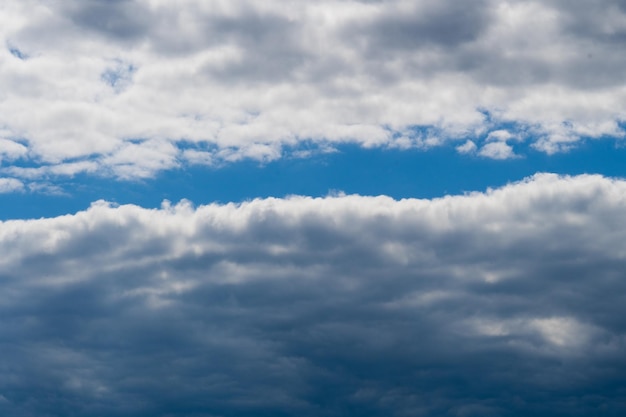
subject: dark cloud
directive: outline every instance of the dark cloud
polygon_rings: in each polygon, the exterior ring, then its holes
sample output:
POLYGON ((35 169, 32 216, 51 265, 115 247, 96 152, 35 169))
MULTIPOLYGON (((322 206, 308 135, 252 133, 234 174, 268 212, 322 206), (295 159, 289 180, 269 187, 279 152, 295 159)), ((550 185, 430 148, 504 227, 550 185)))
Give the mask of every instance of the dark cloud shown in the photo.
POLYGON ((185 204, 160 210, 95 205, 89 211, 54 219, 4 222, 0 226, 1 272, 0 405, 3 415, 212 416, 434 416, 558 416, 623 415, 626 377, 623 253, 626 182, 595 177, 560 178, 540 175, 533 180, 484 194, 427 201, 361 197, 270 199, 236 205, 192 207, 185 204))
POLYGON ((423 5, 408 13, 402 9, 376 15, 370 22, 360 22, 352 29, 370 48, 370 52, 374 54, 385 54, 399 50, 404 52, 420 48, 436 46, 449 50, 465 43, 475 41, 487 28, 490 22, 489 9, 489 3, 482 0, 459 3, 447 1, 423 5))
POLYGON ((86 1, 74 1, 65 6, 67 15, 72 22, 81 27, 117 41, 137 41, 144 37, 149 31, 151 24, 151 15, 150 10, 139 2, 128 0, 88 0, 86 1))

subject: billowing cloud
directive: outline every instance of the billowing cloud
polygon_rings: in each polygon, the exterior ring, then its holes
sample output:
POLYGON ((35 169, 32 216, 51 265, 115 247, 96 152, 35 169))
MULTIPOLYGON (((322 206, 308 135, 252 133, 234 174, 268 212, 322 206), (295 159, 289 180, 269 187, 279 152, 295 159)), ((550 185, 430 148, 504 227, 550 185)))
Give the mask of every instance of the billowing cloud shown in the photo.
MULTIPOLYGON (((625 55, 618 53, 626 38, 626 11, 621 1, 611 0, 597 2, 490 0, 454 1, 388 0, 384 1, 330 0, 316 2, 187 0, 174 3, 158 0, 100 0, 52 2, 8 0, 0 6, 0 36, 5 46, 0 52, 0 148, 9 143, 15 158, 7 160, 0 149, 4 165, 42 169, 28 172, 70 175, 76 171, 55 167, 89 160, 82 171, 124 177, 148 177, 161 170, 188 164, 211 164, 248 158, 272 160, 304 143, 326 147, 347 141, 365 146, 426 147, 451 141, 480 143, 491 132, 512 124, 520 128, 519 139, 548 154, 572 148, 581 137, 623 137, 626 104, 625 55)), ((485 154, 503 156, 503 144, 487 146, 485 154)))
POLYGON ((0 344, 0 412, 6 416, 57 415, 92 416, 233 416, 256 415, 340 416, 622 415, 625 411, 626 327, 625 295, 626 181, 595 176, 561 177, 545 174, 493 191, 429 200, 350 196, 253 200, 245 203, 195 207, 185 202, 152 210, 130 205, 116 206, 99 201, 85 211, 56 218, 0 222, 0 344))

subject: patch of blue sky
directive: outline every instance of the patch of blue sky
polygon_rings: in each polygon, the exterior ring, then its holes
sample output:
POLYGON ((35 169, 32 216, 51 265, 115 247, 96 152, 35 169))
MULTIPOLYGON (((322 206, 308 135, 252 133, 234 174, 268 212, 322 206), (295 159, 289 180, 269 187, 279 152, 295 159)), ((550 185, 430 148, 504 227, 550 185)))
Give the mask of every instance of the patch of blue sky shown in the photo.
MULTIPOLYGON (((619 120, 617 123, 618 126, 621 131, 626 132, 626 125, 626 120, 619 120)), ((624 136, 626 136, 626 133, 625 134, 624 136)))
POLYGON ((122 91, 132 83, 132 78, 137 68, 131 64, 128 64, 120 61, 116 61, 116 65, 105 70, 101 75, 101 80, 116 91, 122 91))
MULTIPOLYGON (((195 150, 207 152, 215 152, 219 150, 218 146, 212 143, 204 141, 193 141, 185 139, 181 139, 176 142, 176 146, 182 151, 189 150, 195 150)), ((198 115, 193 117, 199 117, 198 115)))
POLYGON ((80 174, 68 179, 58 178, 51 184, 62 189, 63 193, 20 192, 0 194, 0 219, 52 217, 85 209, 94 201, 101 199, 120 204, 132 203, 145 207, 159 207, 163 200, 177 201, 187 199, 198 205, 216 202, 241 202, 249 199, 293 195, 322 196, 339 192, 364 195, 387 195, 397 199, 406 198, 434 198, 497 187, 520 180, 539 172, 548 172, 571 175, 591 173, 612 177, 626 177, 626 149, 620 141, 587 139, 571 151, 549 155, 536 150, 524 142, 513 144, 520 157, 506 160, 496 160, 474 155, 459 154, 451 144, 426 149, 365 149, 356 145, 345 145, 337 147, 335 152, 315 152, 304 158, 290 156, 264 163, 248 160, 225 164, 214 167, 198 165, 160 172, 155 178, 136 181, 124 181, 85 174, 80 174))
POLYGON ((21 60, 26 60, 28 59, 28 55, 19 49, 15 47, 8 47, 9 51, 12 55, 21 60))

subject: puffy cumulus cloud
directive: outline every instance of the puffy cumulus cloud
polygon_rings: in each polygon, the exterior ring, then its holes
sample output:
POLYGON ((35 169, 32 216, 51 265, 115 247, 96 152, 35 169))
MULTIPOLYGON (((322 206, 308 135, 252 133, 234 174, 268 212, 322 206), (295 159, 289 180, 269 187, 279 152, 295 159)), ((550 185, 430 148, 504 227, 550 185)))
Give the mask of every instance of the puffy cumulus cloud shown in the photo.
MULTIPOLYGON (((354 142, 363 146, 428 147, 450 141, 480 141, 500 126, 513 123, 524 128, 519 140, 529 141, 538 149, 551 153, 571 148, 581 137, 624 136, 626 93, 623 80, 624 54, 617 54, 626 38, 626 12, 621 1, 607 0, 597 2, 490 0, 453 1, 401 0, 372 1, 326 0, 317 2, 188 0, 173 3, 159 0, 71 1, 7 0, 1 5, 0 32, 5 47, 0 51, 0 122, 3 140, 16 142, 11 153, 41 167, 43 172, 58 172, 53 166, 90 160, 97 166, 95 172, 120 176, 146 176, 184 164, 213 164, 247 158, 274 160, 303 141, 328 148, 339 142, 354 142)), ((61 169, 58 175, 70 175, 74 171, 61 169)))
POLYGON ((472 141, 471 140, 467 140, 464 144, 457 146, 456 149, 459 153, 466 154, 470 154, 475 152, 477 148, 476 144, 472 141))
MULTIPOLYGON (((480 150, 479 155, 494 159, 508 159, 512 158, 516 156, 513 151, 513 148, 509 145, 507 143, 498 141, 485 144, 480 150)), ((465 145, 457 149, 462 152, 466 147, 465 145)))
POLYGON ((623 415, 625 411, 626 329, 625 293, 626 181, 595 176, 563 177, 539 174, 529 180, 487 192, 429 200, 396 200, 386 197, 344 196, 255 200, 239 204, 193 206, 186 202, 154 209, 96 203, 84 212, 55 218, 0 222, 0 345, 0 410, 4 416, 59 415, 90 416, 237 416, 252 415, 345 416, 623 415))

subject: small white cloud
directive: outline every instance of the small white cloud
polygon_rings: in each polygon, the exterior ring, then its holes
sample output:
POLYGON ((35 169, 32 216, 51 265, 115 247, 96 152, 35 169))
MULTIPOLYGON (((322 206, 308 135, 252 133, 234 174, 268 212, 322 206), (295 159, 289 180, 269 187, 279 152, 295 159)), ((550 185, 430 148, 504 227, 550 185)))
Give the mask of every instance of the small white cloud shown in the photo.
POLYGON ((488 141, 501 141, 505 142, 506 141, 515 138, 515 136, 507 130, 497 130, 489 133, 485 140, 488 141))
POLYGON ((213 166, 215 163, 215 157, 212 152, 193 149, 186 149, 181 152, 181 159, 186 162, 192 165, 198 165, 213 166))
POLYGON ((504 142, 491 142, 486 144, 480 149, 479 154, 480 155, 488 158, 502 160, 508 159, 516 157, 511 146, 504 142))
POLYGON ((10 193, 23 190, 25 185, 20 180, 13 178, 0 178, 0 193, 10 193))
POLYGON ((26 155, 28 151, 28 148, 22 144, 17 142, 5 139, 0 139, 0 160, 13 160, 26 155))
POLYGON ((126 142, 112 153, 104 159, 104 165, 110 168, 111 172, 118 177, 123 179, 144 178, 153 176, 156 172, 174 167, 178 165, 177 157, 180 152, 178 148, 169 141, 161 140, 147 140, 149 141, 126 142))
POLYGON ((470 154, 475 152, 477 148, 476 144, 473 141, 469 140, 462 145, 457 146, 456 149, 459 153, 464 154, 470 154))
POLYGON ((560 152, 565 152, 575 147, 579 137, 571 132, 564 131, 564 132, 553 133, 552 135, 542 137, 532 144, 532 147, 549 155, 551 155, 560 152))

